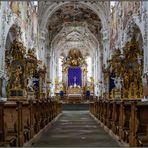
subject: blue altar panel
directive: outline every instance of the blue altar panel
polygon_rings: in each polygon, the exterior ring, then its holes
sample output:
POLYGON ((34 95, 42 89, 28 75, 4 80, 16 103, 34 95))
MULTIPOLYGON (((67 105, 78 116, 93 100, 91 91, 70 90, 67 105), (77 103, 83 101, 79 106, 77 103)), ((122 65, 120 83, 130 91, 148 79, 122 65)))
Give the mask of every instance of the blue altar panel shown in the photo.
POLYGON ((80 67, 69 67, 68 70, 68 86, 72 85, 73 87, 74 83, 75 83, 80 86, 82 86, 82 72, 80 67))

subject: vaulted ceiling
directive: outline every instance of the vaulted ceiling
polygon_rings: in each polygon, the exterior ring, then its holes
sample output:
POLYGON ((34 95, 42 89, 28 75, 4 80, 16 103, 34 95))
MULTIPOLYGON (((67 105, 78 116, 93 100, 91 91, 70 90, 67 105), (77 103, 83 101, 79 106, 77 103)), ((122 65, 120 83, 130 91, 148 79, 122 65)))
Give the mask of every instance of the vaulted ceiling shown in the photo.
POLYGON ((81 5, 77 3, 72 3, 65 5, 57 10, 49 19, 48 29, 49 33, 49 41, 53 41, 51 40, 58 34, 65 24, 69 24, 74 27, 81 23, 85 23, 84 22, 88 25, 89 30, 93 33, 96 38, 99 38, 99 33, 102 27, 101 26, 101 21, 99 17, 91 10, 88 8, 81 5))
POLYGON ((74 27, 70 24, 66 24, 54 39, 52 42, 52 47, 54 47, 54 51, 55 50, 57 51, 57 55, 60 56, 61 54, 67 56, 68 53, 71 48, 78 48, 84 56, 91 55, 95 53, 95 50, 98 46, 98 42, 94 35, 90 32, 86 23, 78 24, 74 27), (91 49, 91 53, 90 51, 91 49))
MULTIPOLYGON (((78 48, 82 52, 83 56, 91 55, 92 56, 99 47, 99 45, 102 40, 103 36, 101 31, 103 26, 102 21, 103 20, 99 18, 102 14, 99 15, 86 4, 78 1, 72 2, 63 1, 61 5, 60 3, 58 8, 58 3, 53 4, 53 3, 46 2, 48 3, 39 3, 42 8, 42 10, 40 7, 40 20, 46 19, 46 15, 43 18, 42 15, 43 14, 47 14, 49 16, 46 25, 46 26, 48 33, 48 43, 51 49, 51 50, 55 51, 57 56, 63 55, 67 55, 70 49, 74 48, 78 48), (54 11, 52 11, 50 15, 49 15, 51 9, 54 9, 54 11), (52 3, 54 8, 54 5, 56 9, 52 8, 52 3)), ((100 4, 102 4, 107 7, 107 3, 103 2, 99 3, 97 3, 97 7, 102 9, 100 4)), ((95 7, 95 4, 89 4, 94 7, 95 7)), ((98 9, 96 10, 101 13, 103 13, 98 9)), ((104 10, 104 16, 106 12, 104 10)))

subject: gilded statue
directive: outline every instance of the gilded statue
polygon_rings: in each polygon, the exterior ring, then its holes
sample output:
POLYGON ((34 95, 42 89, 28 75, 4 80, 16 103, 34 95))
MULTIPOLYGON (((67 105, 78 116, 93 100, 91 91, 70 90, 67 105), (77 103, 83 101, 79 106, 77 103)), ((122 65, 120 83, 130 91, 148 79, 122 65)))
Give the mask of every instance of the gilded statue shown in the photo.
POLYGON ((64 62, 64 64, 67 64, 73 66, 78 66, 84 63, 84 60, 81 53, 78 49, 71 49, 68 54, 67 58, 64 62))
POLYGON ((122 81, 121 77, 116 77, 111 79, 115 80, 114 81, 115 87, 116 85, 117 90, 120 90, 121 92, 122 84, 123 79, 122 81))
POLYGON ((123 82, 124 86, 123 91, 123 96, 126 96, 127 93, 127 98, 134 98, 134 99, 138 98, 142 98, 142 82, 141 78, 143 66, 142 67, 142 62, 143 61, 139 62, 139 57, 142 56, 142 50, 140 49, 137 41, 132 41, 127 43, 124 52, 125 59, 124 62, 125 67, 124 71, 126 71, 123 75, 123 82))
POLYGON ((17 67, 13 74, 14 74, 14 79, 15 77, 14 84, 14 88, 16 89, 20 89, 21 87, 21 78, 22 70, 21 66, 17 66, 17 67))
POLYGON ((25 48, 21 42, 16 39, 17 40, 14 40, 11 46, 10 51, 10 55, 12 55, 13 59, 17 60, 22 59, 25 54, 25 48))
MULTIPOLYGON (((115 73, 115 74, 117 78, 120 77, 122 78, 122 86, 118 87, 121 89, 121 94, 122 98, 142 98, 142 82, 141 78, 143 67, 143 62, 142 60, 143 52, 139 47, 139 45, 137 41, 133 40, 131 42, 127 42, 122 55, 121 57, 121 53, 119 49, 116 49, 113 55, 112 54, 112 59, 108 61, 111 66, 110 69, 111 72, 115 73)), ((114 89, 110 92, 113 96, 114 92, 113 94, 114 89)))
POLYGON ((71 62, 72 66, 77 66, 78 64, 78 63, 77 59, 73 59, 71 62))
POLYGON ((32 48, 30 48, 28 51, 28 56, 36 58, 34 57, 36 57, 35 54, 35 48, 30 49, 32 48))

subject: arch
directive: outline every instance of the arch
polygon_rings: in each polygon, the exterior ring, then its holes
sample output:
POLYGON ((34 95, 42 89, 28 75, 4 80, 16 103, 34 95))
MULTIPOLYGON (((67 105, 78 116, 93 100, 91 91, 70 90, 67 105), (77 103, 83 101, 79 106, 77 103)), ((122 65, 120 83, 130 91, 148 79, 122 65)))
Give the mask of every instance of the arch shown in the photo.
MULTIPOLYGON (((144 35, 141 25, 140 27, 140 23, 139 23, 138 19, 139 21, 138 16, 135 16, 130 19, 128 21, 125 27, 124 32, 125 34, 129 34, 128 33, 133 26, 135 26, 139 29, 139 33, 140 32, 142 36, 141 35, 143 43, 144 41, 144 37, 143 39, 144 35)), ((124 40, 124 43, 125 45, 128 38, 128 35, 127 35, 124 40)), ((125 46, 124 44, 123 47, 125 46)))
MULTIPOLYGON (((56 46, 55 48, 55 45, 57 45, 57 39, 58 41, 60 37, 61 38, 60 34, 62 34, 64 30, 66 30, 64 27, 53 39, 51 43, 51 44, 53 48, 50 50, 53 51, 53 52, 58 50, 58 51, 59 55, 60 53, 59 51, 63 49, 64 45, 66 41, 65 41, 66 39, 73 31, 70 30, 68 33, 68 30, 66 35, 64 35, 66 36, 62 35, 63 42, 62 43, 63 46, 61 47, 58 46, 60 45, 56 46)), ((84 27, 86 31, 89 35, 88 35, 89 37, 87 38, 92 38, 93 40, 93 42, 91 46, 92 46, 91 54, 93 55, 95 50, 98 54, 98 52, 97 47, 99 43, 97 39, 96 38, 92 32, 91 34, 91 32, 88 28, 86 24, 85 23, 84 27)), ((87 37, 83 35, 82 34, 83 31, 81 30, 77 30, 76 33, 77 33, 81 36, 82 36, 83 39, 86 39, 87 37)), ((85 47, 76 47, 79 48, 81 50, 85 49, 84 48, 88 50, 89 50, 89 47, 86 47, 89 45, 85 45, 85 47)), ((68 47, 66 51, 70 50, 69 49, 68 47)))
POLYGON ((141 28, 133 18, 131 18, 127 23, 125 30, 126 35, 124 48, 123 53, 124 56, 126 61, 123 67, 126 67, 125 71, 124 69, 124 74, 122 75, 123 81, 123 88, 122 90, 123 98, 142 98, 143 93, 142 82, 142 75, 144 67, 144 62, 143 57, 144 57, 143 38, 141 28), (127 79, 131 81, 128 83, 127 79), (128 91, 127 92, 127 87, 130 90, 128 91))
MULTIPOLYGON (((48 7, 44 14, 43 13, 43 17, 41 18, 46 18, 46 19, 47 20, 43 21, 45 19, 42 19, 42 21, 40 23, 40 28, 43 29, 41 30, 46 32, 48 20, 52 14, 62 6, 65 6, 63 5, 68 4, 72 2, 62 2, 64 3, 56 4, 54 3, 49 6, 48 7)), ((96 13, 101 20, 102 24, 104 30, 106 30, 107 26, 107 20, 103 9, 101 5, 99 4, 98 3, 99 7, 100 8, 95 8, 92 4, 83 2, 79 2, 79 4, 85 5, 88 9, 89 8, 96 13)))
MULTIPOLYGON (((84 7, 91 10, 94 13, 100 18, 100 21, 102 28, 100 31, 101 35, 101 40, 98 39, 97 41, 98 45, 95 47, 94 48, 96 49, 94 49, 97 54, 97 57, 100 57, 103 50, 100 50, 104 48, 103 40, 102 35, 105 35, 105 36, 108 35, 107 33, 109 25, 108 27, 108 23, 107 16, 109 14, 105 13, 110 11, 106 11, 106 8, 103 7, 100 3, 94 4, 93 4, 89 2, 83 2, 81 1, 77 3, 81 6, 79 7, 84 7), (105 30, 106 34, 102 34, 102 32, 104 33, 105 30)), ((50 20, 50 18, 57 10, 66 5, 71 4, 71 2, 65 1, 67 2, 54 3, 47 4, 44 8, 43 14, 40 14, 40 17, 43 18, 39 20, 39 25, 40 31, 42 35, 44 37, 48 35, 48 24, 50 20)), ((51 60, 50 68, 55 67, 54 63, 54 50, 52 42, 50 44, 50 54, 52 55, 50 60, 51 60)), ((54 83, 55 74, 56 75, 54 69, 50 74, 49 79, 52 79, 54 83)), ((100 74, 101 76, 101 71, 97 72, 95 74, 96 79, 100 74)), ((97 62, 96 64, 100 66, 98 67, 101 67, 101 63, 97 62)), ((93 36, 93 33, 91 33, 91 36, 93 36)), ((56 35, 54 39, 56 39, 57 36, 56 35)), ((108 39, 107 41, 109 41, 108 39)))
POLYGON ((19 19, 14 15, 15 16, 11 17, 10 23, 6 25, 5 26, 5 30, 4 43, 3 42, 4 47, 5 47, 7 39, 7 37, 11 27, 14 25, 18 26, 18 28, 19 26, 22 33, 22 28, 20 27, 21 25, 21 23, 19 19))
POLYGON ((9 44, 13 42, 13 40, 20 38, 21 32, 21 27, 17 24, 12 24, 11 27, 10 27, 6 37, 5 45, 5 49, 9 48, 9 46, 8 48, 9 44))

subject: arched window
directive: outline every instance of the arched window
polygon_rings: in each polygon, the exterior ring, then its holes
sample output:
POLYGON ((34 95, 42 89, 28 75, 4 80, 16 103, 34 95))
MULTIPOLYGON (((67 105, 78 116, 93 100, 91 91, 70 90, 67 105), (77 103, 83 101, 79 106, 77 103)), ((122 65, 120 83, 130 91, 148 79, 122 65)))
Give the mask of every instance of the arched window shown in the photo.
POLYGON ((62 57, 59 57, 58 62, 58 73, 59 81, 62 81, 62 57))
POLYGON ((86 59, 87 67, 87 80, 90 81, 90 77, 92 77, 92 59, 89 55, 86 59))

